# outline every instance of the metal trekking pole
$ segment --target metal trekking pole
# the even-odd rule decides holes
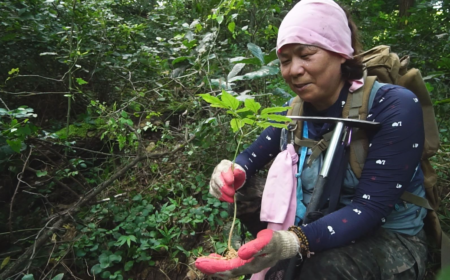
[[[336,124],[331,140],[326,152],[323,164],[314,188],[310,202],[307,207],[304,219],[304,224],[312,223],[312,218],[310,214],[319,210],[321,200],[328,177],[331,166],[333,162],[334,156],[339,145],[341,143],[347,139],[342,139],[344,130],[350,129],[350,132],[353,127],[364,129],[377,129],[381,126],[380,123],[365,121],[348,119],[338,118],[316,117],[294,116],[288,116],[294,120],[300,120],[313,122],[328,123]],[[297,256],[290,259],[289,264],[285,272],[283,279],[290,280],[294,279],[298,258]],[[349,135],[345,135],[344,138],[350,137]]]

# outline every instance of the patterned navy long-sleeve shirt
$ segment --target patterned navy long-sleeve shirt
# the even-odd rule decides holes
[[[364,167],[352,202],[348,205],[307,225],[303,225],[302,229],[309,241],[310,250],[316,252],[342,246],[367,234],[380,227],[391,212],[396,204],[400,202],[400,197],[405,190],[412,191],[408,188],[422,184],[423,176],[419,167],[419,177],[415,172],[420,160],[423,148],[424,138],[423,120],[421,106],[417,98],[410,90],[394,85],[384,85],[377,92],[367,120],[382,123],[381,128],[374,133],[367,133],[369,141],[369,149]],[[270,127],[265,129],[255,142],[237,157],[236,163],[246,168],[247,177],[251,176],[276,156],[280,151],[280,141],[281,129]],[[342,90],[336,103],[326,110],[319,112],[313,109],[310,104],[305,103],[305,115],[341,117],[348,91],[348,84]],[[317,140],[332,128],[325,125],[308,123],[309,131],[309,137]],[[414,179],[410,181],[415,173]]]

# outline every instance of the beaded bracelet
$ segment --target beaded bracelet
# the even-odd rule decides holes
[[[306,236],[303,232],[301,228],[297,226],[292,226],[288,228],[289,231],[294,232],[297,236],[300,242],[300,247],[302,256],[303,255],[309,255],[309,243]]]

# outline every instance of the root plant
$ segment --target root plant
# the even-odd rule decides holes
[[[285,123],[291,120],[283,115],[277,114],[288,110],[290,107],[273,107],[262,109],[260,103],[251,98],[247,98],[242,102],[223,89],[220,98],[207,94],[200,94],[201,97],[213,107],[225,109],[228,116],[232,116],[229,124],[231,129],[235,135],[235,139],[237,139],[237,146],[234,155],[232,169],[234,168],[234,164],[241,147],[241,145],[246,138],[254,133],[257,129],[270,127],[287,128]],[[232,246],[231,241],[236,220],[237,209],[235,196],[233,219],[230,231],[229,233],[227,250],[224,259],[232,259],[237,257],[237,252]]]

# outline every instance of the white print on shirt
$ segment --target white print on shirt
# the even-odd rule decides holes
[[[398,121],[400,122],[394,122],[392,125],[392,127],[397,127],[402,126],[402,121]]]
[[[253,157],[257,157],[255,153],[252,153],[252,155]]]
[[[383,102],[385,98],[383,97],[382,97],[379,102],[380,103],[382,103]]]
[[[382,160],[380,159],[376,161],[376,164],[383,165],[385,165],[386,161],[387,160]]]
[[[417,143],[413,144],[413,148],[417,148],[419,145],[420,144]]]
[[[362,197],[365,199],[370,200],[370,195],[364,194]]]
[[[273,155],[271,154],[268,155],[271,157],[273,157]]]
[[[370,143],[369,146],[370,148],[372,145],[372,143]]]
[[[417,103],[419,101],[418,98],[413,98],[413,100]]]
[[[386,219],[385,221],[385,218],[383,218],[381,219],[382,223],[385,223]]]
[[[401,184],[397,184],[396,187],[398,189],[402,188],[402,185]]]
[[[353,211],[359,215],[362,213],[361,211],[357,209],[353,209]]]
[[[254,163],[253,162],[251,158],[248,158],[250,162]]]
[[[419,166],[416,166],[415,171],[417,171],[418,167]]]
[[[270,141],[271,139],[267,134],[266,139]]]
[[[334,229],[330,226],[328,226],[328,229],[331,235],[334,235],[335,233]]]
[[[370,114],[366,117],[368,118],[372,117],[372,114]]]
[[[345,101],[342,101],[342,107],[344,107],[346,103]]]
[[[248,169],[247,165],[244,165],[244,166],[248,171]]]

